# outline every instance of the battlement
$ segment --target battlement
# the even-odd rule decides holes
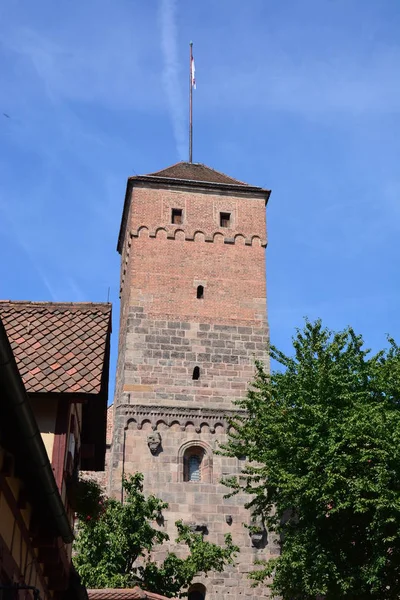
[[[263,188],[251,186],[204,166],[187,163],[179,163],[172,167],[151,175],[130,177],[128,180],[117,248],[121,254],[127,231],[137,231],[142,225],[155,232],[160,227],[167,228],[171,225],[182,225],[189,238],[199,231],[209,238],[217,229],[227,229],[227,237],[234,238],[238,234],[251,239],[254,235],[264,239],[266,230],[265,223],[265,207],[271,192]]]

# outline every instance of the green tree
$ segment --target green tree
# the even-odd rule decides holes
[[[313,323],[306,321],[305,326],[293,339],[294,356],[288,356],[273,346],[270,350],[271,357],[279,366],[270,376],[259,363],[256,378],[246,398],[238,403],[245,415],[233,421],[235,429],[223,451],[230,456],[247,456],[250,464],[239,478],[226,481],[232,494],[245,490],[250,495],[249,508],[262,517],[268,530],[275,533],[281,545],[281,556],[259,563],[259,567],[251,576],[256,584],[273,575],[272,590],[286,599],[314,600],[318,597],[330,599],[368,599],[391,600],[400,597],[400,348],[389,338],[389,347],[373,356],[363,348],[363,339],[350,328],[336,334],[323,328],[320,321]]]
[[[169,507],[166,503],[153,496],[146,497],[143,493],[143,474],[136,474],[123,480],[124,502],[104,497],[96,483],[92,481],[81,483],[78,498],[78,527],[74,563],[82,579],[83,584],[89,588],[128,588],[138,585],[144,589],[170,597],[177,595],[186,589],[198,573],[206,573],[211,570],[221,572],[227,564],[232,564],[238,548],[234,546],[230,535],[225,535],[225,546],[221,547],[204,540],[202,534],[193,532],[180,521],[176,522],[177,534],[176,542],[186,547],[186,558],[181,558],[170,552],[161,564],[157,564],[151,560],[151,553],[155,546],[169,540],[168,535],[160,528],[154,527],[154,522],[162,522],[162,511]]]

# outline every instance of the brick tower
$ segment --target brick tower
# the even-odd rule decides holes
[[[249,512],[243,508],[245,498],[222,499],[227,490],[220,482],[222,477],[239,473],[242,461],[214,454],[218,444],[226,439],[229,418],[235,409],[232,401],[243,396],[254,374],[254,358],[264,359],[268,338],[265,265],[266,229],[265,206],[271,192],[238,181],[203,165],[183,162],[151,175],[130,177],[128,181],[118,245],[121,256],[121,310],[116,392],[114,407],[114,433],[110,459],[109,492],[121,498],[121,475],[137,471],[144,473],[145,492],[155,494],[169,503],[164,526],[173,541],[175,537],[174,521],[181,519],[205,535],[208,540],[222,544],[227,532],[241,549],[237,565],[220,574],[198,579],[189,598],[213,600],[227,594],[232,600],[268,595],[268,590],[252,589],[246,576],[256,558],[266,558],[277,550],[263,531],[252,537],[242,523],[249,523]],[[161,548],[154,558],[165,558]]]

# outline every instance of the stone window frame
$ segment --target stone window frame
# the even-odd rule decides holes
[[[178,452],[178,481],[192,485],[207,483],[212,483],[213,465],[213,455],[212,450],[208,444],[200,440],[190,440],[181,445]],[[201,465],[201,477],[200,481],[189,481],[186,479],[188,466],[186,461],[191,449],[193,453],[199,454],[203,449],[203,453]]]

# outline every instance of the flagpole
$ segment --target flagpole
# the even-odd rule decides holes
[[[192,72],[193,50],[193,42],[190,42],[190,53],[189,76],[189,162],[192,163],[192,152],[193,132],[192,109],[193,106],[192,101],[193,84],[192,77]]]

